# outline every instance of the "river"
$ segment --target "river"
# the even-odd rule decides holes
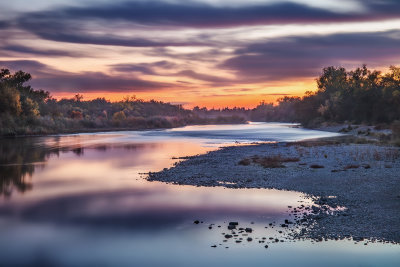
[[[204,153],[229,145],[240,145],[259,142],[282,142],[333,136],[337,134],[299,128],[296,124],[271,123],[251,123],[243,125],[222,125],[190,126],[165,130],[89,133],[7,139],[0,139],[0,266],[398,266],[400,259],[399,247],[395,245],[375,243],[367,246],[349,240],[318,242],[308,240],[292,242],[281,231],[280,227],[269,227],[270,222],[275,224],[290,218],[287,206],[312,205],[312,201],[299,192],[282,191],[267,189],[234,189],[186,186],[146,181],[146,173],[172,167],[180,158]],[[225,241],[224,233],[228,233],[226,228],[229,221],[237,221],[242,227],[250,227],[254,230],[237,243],[232,239]],[[262,237],[272,237],[284,241],[271,244],[265,249]]]

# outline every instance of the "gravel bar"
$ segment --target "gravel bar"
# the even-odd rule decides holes
[[[324,239],[334,239],[351,236],[355,240],[361,240],[365,239],[400,243],[400,151],[398,147],[385,146],[374,144],[351,144],[308,141],[289,143],[276,143],[227,147],[201,155],[191,157],[179,162],[172,167],[156,173],[149,173],[148,181],[159,181],[182,185],[209,186],[221,186],[231,188],[270,188],[302,192],[314,198],[319,207],[327,206],[337,212],[324,212],[324,208],[316,208],[315,212],[305,216],[313,222],[297,236],[301,238]],[[257,162],[249,160],[255,158],[272,158],[290,158],[290,162],[283,162],[282,166],[274,168],[264,167]]]

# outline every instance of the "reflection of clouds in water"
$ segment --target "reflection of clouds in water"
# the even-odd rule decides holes
[[[282,194],[274,190],[260,190],[256,192],[248,190],[233,190],[215,189],[210,192],[204,188],[183,187],[176,191],[165,188],[152,189],[148,188],[107,191],[65,195],[45,199],[23,205],[5,205],[0,208],[0,214],[7,215],[22,222],[29,222],[73,225],[112,228],[116,227],[129,228],[135,227],[155,229],[160,229],[175,227],[185,221],[189,221],[199,218],[206,221],[215,220],[221,221],[227,218],[245,219],[249,220],[266,215],[277,218],[285,216],[285,212],[288,204],[293,205],[299,198],[300,194],[292,192],[283,192],[286,201],[274,202],[274,194]],[[268,192],[272,195],[267,196]],[[19,212],[14,213],[15,209]]]
[[[303,250],[304,242],[297,244],[287,242],[274,245],[268,251],[255,240],[226,249],[209,247],[221,242],[221,232],[225,232],[227,223],[231,220],[247,223],[256,231],[254,237],[260,237],[272,229],[264,229],[268,222],[282,222],[287,216],[287,206],[296,206],[301,197],[300,193],[262,189],[230,189],[207,187],[180,186],[148,181],[140,178],[139,172],[157,171],[172,165],[176,160],[171,158],[193,155],[214,149],[225,142],[232,143],[232,136],[249,135],[260,136],[264,133],[270,136],[281,134],[286,138],[307,138],[330,134],[290,128],[277,124],[251,124],[245,125],[194,126],[164,131],[130,132],[71,135],[14,139],[12,143],[0,139],[0,181],[16,187],[21,179],[35,188],[22,196],[15,194],[8,200],[0,199],[0,247],[2,262],[24,265],[53,266],[61,265],[76,266],[104,265],[115,266],[177,266],[181,265],[214,266],[245,266],[251,258],[252,265],[265,266],[266,260],[273,265],[281,265],[283,260],[292,261],[285,265],[295,266],[301,257],[315,259],[319,262],[328,262],[318,257],[329,250],[329,262],[340,257],[333,256],[332,244],[316,253],[321,246],[314,246],[312,250]],[[182,130],[188,132],[202,132],[201,137],[189,137],[184,133],[174,134]],[[350,244],[346,249],[335,254],[352,253],[356,247]],[[223,140],[212,137],[221,133],[230,135],[229,139]],[[394,261],[393,253],[388,256],[385,246],[385,263]],[[222,224],[221,228],[207,229],[210,223]],[[204,224],[193,225],[195,219],[204,220]],[[4,174],[8,172],[15,174],[10,181]],[[377,255],[367,254],[366,263]],[[208,142],[213,142],[215,146],[206,148]],[[303,200],[305,205],[311,204],[309,199]],[[292,257],[287,257],[288,247]],[[255,221],[256,225],[250,225],[250,221]],[[4,164],[9,164],[6,171]]]
[[[199,154],[236,141],[248,142],[269,140],[286,141],[327,136],[331,136],[331,133],[294,128],[295,124],[269,123],[251,123],[242,125],[208,125],[190,126],[166,130],[136,131],[79,134],[29,138],[22,138],[10,140],[0,140],[0,194],[10,196],[13,191],[24,192],[32,188],[31,178],[37,166],[33,163],[43,162],[42,167],[53,154],[59,157],[62,154],[71,152],[86,163],[100,161],[107,164],[111,164],[114,168],[136,168],[141,165],[141,172],[152,171],[157,171],[172,164],[171,157],[178,157]],[[71,158],[61,157],[64,162]]]

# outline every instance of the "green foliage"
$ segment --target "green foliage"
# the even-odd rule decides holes
[[[214,117],[200,116],[195,115],[192,111],[185,109],[180,105],[174,105],[153,100],[145,101],[129,96],[118,102],[111,102],[103,98],[85,101],[83,95],[77,94],[72,98],[58,100],[51,98],[49,92],[41,90],[34,90],[30,85],[25,85],[31,78],[30,74],[19,71],[13,74],[8,69],[1,69],[0,74],[0,135],[26,135],[84,131],[92,129],[137,129],[166,128],[182,126],[189,124],[224,123],[231,123],[246,122],[243,118],[236,115],[230,115],[224,116],[220,114]]]
[[[383,74],[378,71],[370,71],[365,65],[352,71],[347,71],[341,67],[332,67],[324,68],[322,74],[316,79],[318,87],[317,92],[308,92],[303,98],[293,97],[287,97],[280,99],[278,105],[268,112],[267,120],[292,121],[300,122],[306,126],[316,126],[323,122],[333,122],[342,123],[347,122],[371,124],[390,123],[396,120],[400,120],[400,68],[391,66],[389,73]],[[261,105],[256,108],[257,112],[265,108]]]
[[[31,75],[20,71],[12,74],[6,68],[0,71],[0,135],[39,134],[81,131],[91,129],[109,129],[122,128],[137,129],[166,128],[182,126],[190,124],[209,124],[244,123],[248,120],[257,121],[270,121],[299,122],[308,127],[314,127],[324,122],[380,124],[388,124],[400,119],[400,68],[391,65],[389,72],[384,74],[378,71],[370,71],[365,65],[352,71],[348,71],[341,67],[328,67],[323,69],[321,74],[316,80],[318,87],[316,92],[308,92],[302,97],[282,97],[276,105],[262,101],[255,109],[247,109],[238,107],[219,109],[211,109],[195,107],[192,111],[185,109],[180,105],[174,105],[153,100],[145,101],[133,97],[128,97],[118,102],[112,102],[100,97],[86,102],[81,94],[77,94],[73,98],[57,100],[50,97],[49,92],[34,89],[25,83],[31,79]]]
[[[16,88],[6,84],[0,83],[0,113],[4,114],[5,113],[12,115],[18,116],[22,111],[20,99],[20,95]]]

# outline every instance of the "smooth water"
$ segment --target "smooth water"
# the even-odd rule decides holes
[[[273,222],[280,223],[289,217],[288,206],[311,205],[311,201],[298,192],[258,189],[234,189],[182,186],[146,181],[146,172],[157,171],[170,167],[182,157],[198,154],[217,149],[221,146],[264,141],[288,141],[329,136],[335,134],[302,129],[290,124],[253,123],[244,125],[192,126],[167,130],[114,132],[90,134],[62,135],[30,138],[0,139],[0,266],[333,266],[400,266],[400,246],[388,244],[370,244],[366,246],[346,240],[314,243],[313,241],[282,242],[270,244],[267,250],[264,243],[259,243],[261,237],[272,237],[284,240],[285,235],[279,233],[280,227],[264,227]],[[228,233],[226,228],[229,221],[238,221],[242,227],[251,227],[254,231],[250,235],[254,241],[237,243],[231,239],[224,243],[223,233]],[[194,224],[194,220],[200,220],[204,223]]]

